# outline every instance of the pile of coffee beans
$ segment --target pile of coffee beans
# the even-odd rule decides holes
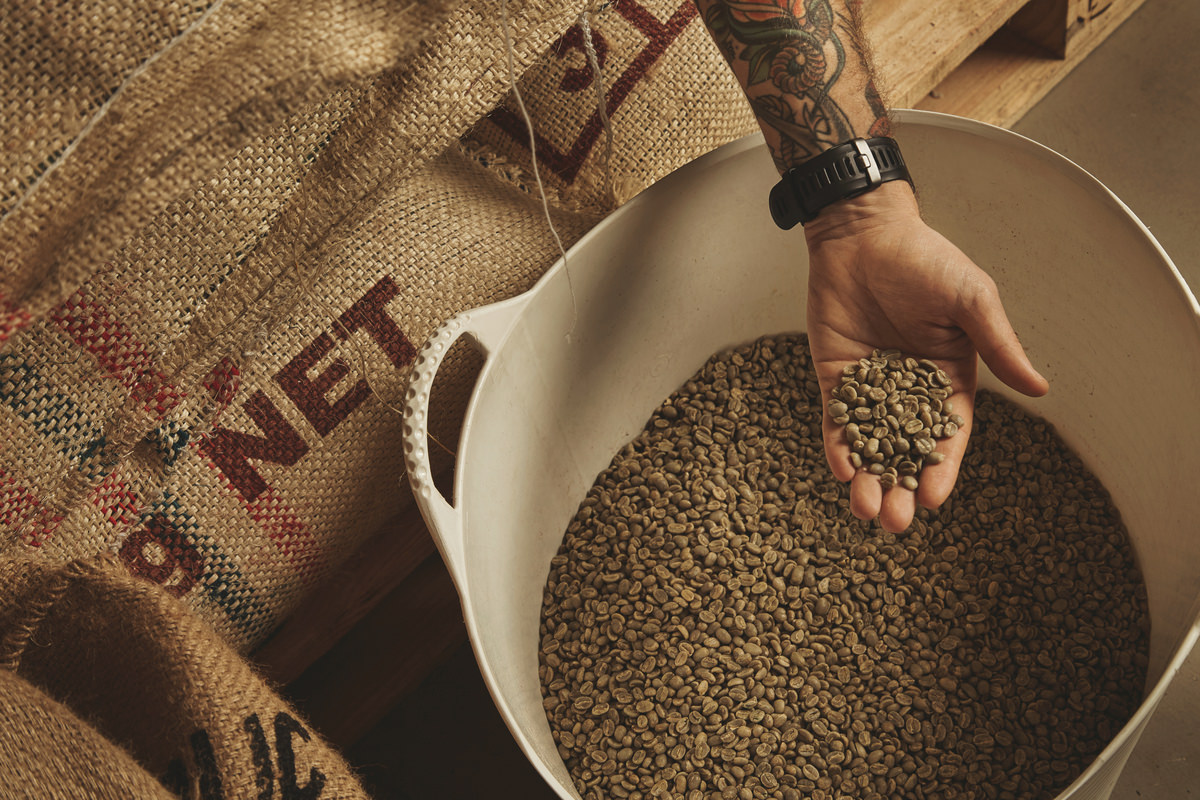
[[[656,410],[644,431],[619,452],[584,499],[551,565],[544,595],[538,668],[549,727],[578,790],[586,800],[783,800],[845,798],[1051,798],[1069,784],[1114,736],[1140,702],[1147,664],[1148,620],[1144,587],[1121,522],[1104,489],[1046,424],[996,395],[979,394],[974,430],[955,493],[937,513],[920,510],[910,529],[897,535],[850,515],[847,490],[828,470],[821,442],[822,403],[804,336],[779,336],[718,355]]]
[[[876,351],[871,355],[845,367],[838,386],[834,388],[828,407],[833,422],[841,425],[852,452],[850,458],[855,468],[863,468],[879,477],[885,490],[897,485],[915,491],[919,485],[918,476],[925,463],[938,464],[944,459],[935,449],[937,440],[953,437],[963,423],[962,417],[954,413],[949,398],[953,393],[951,378],[932,361],[906,357],[896,350]]]

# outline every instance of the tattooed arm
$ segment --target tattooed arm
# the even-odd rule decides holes
[[[858,20],[857,4],[839,3],[837,8],[828,0],[696,0],[707,27],[744,89],[756,115],[778,169],[782,173],[827,149],[854,138],[889,135],[890,127],[886,111],[872,80],[869,56]]]
[[[851,482],[851,510],[862,519],[878,518],[885,529],[898,532],[911,524],[917,502],[932,509],[946,500],[954,486],[971,428],[979,355],[1000,379],[1022,393],[1037,397],[1049,390],[1045,379],[1033,368],[1009,323],[993,281],[960,250],[922,222],[912,190],[905,181],[891,181],[866,194],[827,206],[804,230],[809,252],[808,334],[823,394],[827,398],[846,364],[878,348],[899,348],[907,353],[937,360],[953,381],[956,391],[951,399],[965,422],[958,435],[937,445],[946,460],[923,471],[917,493],[897,487],[884,491],[876,477],[855,470],[839,428],[825,416],[825,450],[836,478]],[[890,135],[886,109],[877,93],[856,0],[695,0],[711,34],[746,92],[780,173],[829,148],[855,138]]]

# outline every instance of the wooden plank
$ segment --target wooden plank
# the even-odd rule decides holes
[[[1144,0],[1070,0],[1067,23],[1066,38],[1066,56],[1073,57],[1077,48],[1085,55],[1112,32],[1119,24],[1130,16],[1141,4]]]
[[[276,684],[286,684],[296,679],[315,661],[345,635],[385,597],[394,590],[420,565],[437,551],[414,501],[409,496],[403,511],[374,534],[341,566],[310,594],[270,638],[253,653],[252,658],[263,674]]]
[[[1106,7],[1101,14],[1087,21],[1085,33],[1076,33],[1065,59],[1051,58],[1039,47],[1008,30],[1001,30],[967,60],[929,95],[915,104],[917,108],[959,115],[1006,127],[1011,126],[1137,9],[1145,0],[1125,0]]]
[[[448,800],[464,798],[526,800],[557,800],[558,796],[521,751],[497,709],[478,668],[471,647],[463,645],[345,755],[362,780],[370,797],[391,800]]]
[[[457,593],[439,555],[428,558],[404,581],[377,604],[348,634],[283,691],[322,735],[339,748],[347,749],[378,723],[397,702],[413,690],[467,640]]]
[[[935,87],[1017,12],[1026,0],[929,0],[919,3],[908,0],[879,0],[864,4],[864,28],[871,44],[885,99],[894,107],[911,107]]]
[[[1059,58],[1066,58],[1074,54],[1077,49],[1088,52],[1111,31],[1111,25],[1106,28],[1105,15],[1112,14],[1128,16],[1141,0],[1030,0],[1008,23],[1008,28],[1035,43],[1041,45]]]
[[[1018,11],[1006,26],[1008,30],[1018,34],[1032,43],[1045,48],[1048,54],[1065,59],[1067,52],[1068,30],[1073,11],[1068,5],[1076,0],[1031,0],[1028,4]]]

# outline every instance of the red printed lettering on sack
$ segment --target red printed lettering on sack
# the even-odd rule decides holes
[[[612,9],[646,38],[646,44],[605,93],[605,111],[611,119],[630,96],[637,84],[650,75],[655,65],[698,14],[697,5],[689,0],[683,0],[665,23],[659,20],[655,14],[635,0],[613,0]],[[552,141],[537,130],[534,134],[539,162],[550,169],[569,185],[574,183],[584,163],[603,134],[604,122],[598,109],[593,111],[571,142]],[[529,130],[523,118],[505,105],[499,105],[485,118],[514,140],[518,146],[527,148],[529,144]],[[559,87],[567,92],[581,92],[591,85],[592,74],[590,65],[586,68],[568,68]],[[583,39],[582,30],[577,28],[568,31],[557,45],[560,58],[575,47],[576,37],[581,46]],[[603,39],[593,32],[598,57],[607,46]]]
[[[392,278],[385,276],[339,317],[330,331],[320,333],[274,376],[274,380],[295,407],[321,437],[327,436],[367,399],[371,391],[364,376],[333,400],[329,394],[350,374],[351,368],[341,357],[335,357],[315,376],[310,371],[333,352],[336,343],[359,331],[365,333],[397,368],[407,367],[416,357],[416,349],[386,309],[387,304],[401,293]],[[295,465],[311,449],[309,444],[264,391],[258,389],[241,406],[257,427],[259,434],[239,431],[217,425],[196,444],[246,502],[253,503],[270,487],[251,461],[267,462],[287,467]]]
[[[129,535],[122,544],[118,554],[133,574],[142,576],[164,587],[167,592],[176,597],[183,597],[204,575],[204,560],[197,548],[175,529],[162,514],[155,514],[148,518],[143,526]]]

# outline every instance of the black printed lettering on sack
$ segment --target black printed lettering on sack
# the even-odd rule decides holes
[[[273,759],[266,732],[257,713],[243,719],[242,732],[247,735],[253,764],[257,800],[276,800],[275,789],[279,789],[278,800],[321,800],[327,780],[326,774],[315,766],[310,766],[305,782],[301,784],[297,774],[295,741],[311,742],[311,735],[298,720],[285,712],[279,712],[274,716],[275,751]],[[161,780],[164,787],[184,800],[225,800],[220,768],[209,733],[201,728],[189,737],[190,759],[178,758],[170,762]]]
[[[168,766],[166,772],[161,781],[164,787],[184,800],[224,800],[223,788],[214,750],[207,731],[198,729],[188,738],[195,772],[190,776],[183,759],[174,759]]]
[[[275,779],[269,744],[257,714],[253,714],[244,720],[243,727],[250,738],[251,754],[254,762],[256,787],[258,791],[257,800],[271,800]]]
[[[317,800],[320,796],[326,780],[325,775],[314,766],[310,768],[308,781],[303,787],[298,785],[295,762],[295,755],[292,744],[294,735],[299,737],[305,742],[310,741],[310,735],[299,722],[286,713],[280,712],[275,716],[276,751],[280,772],[280,783],[283,800]]]
[[[223,800],[223,788],[215,753],[210,739],[206,731],[201,730],[191,734],[191,743],[197,771],[197,781],[200,800]]]

